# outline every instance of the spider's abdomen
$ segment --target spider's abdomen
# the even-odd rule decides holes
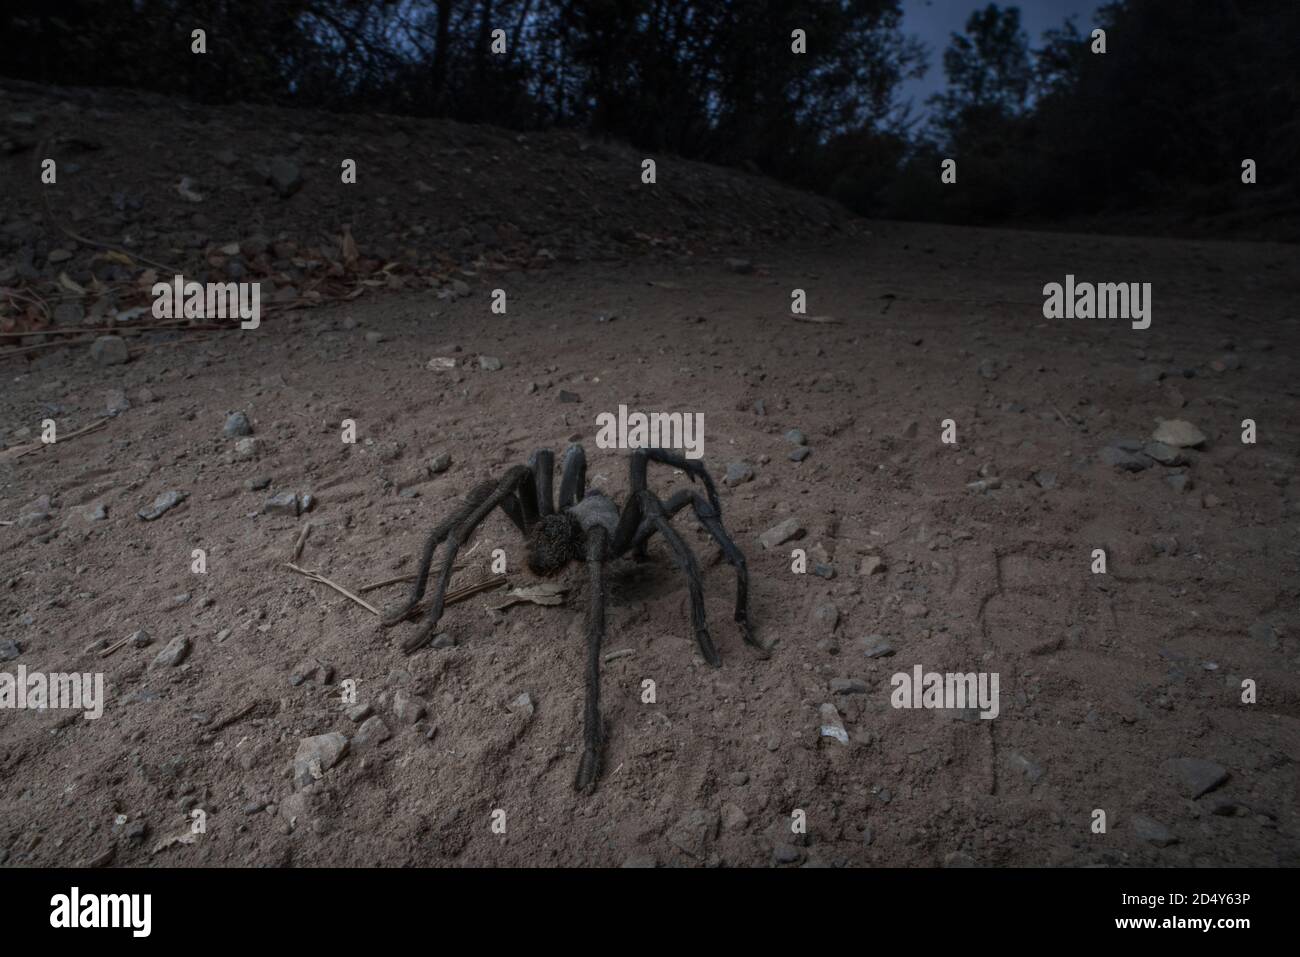
[[[577,522],[565,513],[543,516],[533,528],[529,538],[527,550],[527,563],[530,570],[540,576],[550,576],[560,571],[574,558],[580,557],[581,531]]]

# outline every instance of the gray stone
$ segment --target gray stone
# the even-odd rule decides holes
[[[848,744],[849,738],[842,719],[836,707],[830,703],[820,705],[819,712],[820,723],[819,734],[822,738],[828,738],[844,745]]]
[[[0,641],[0,661],[10,661],[16,659],[22,652],[22,647],[15,639],[5,639]]]
[[[1138,472],[1149,468],[1153,465],[1153,461],[1143,453],[1128,451],[1117,444],[1103,448],[1100,454],[1101,460],[1106,464],[1123,471]]]
[[[1211,761],[1189,757],[1181,757],[1170,760],[1169,764],[1177,779],[1183,794],[1194,800],[1224,784],[1230,777],[1229,772],[1222,766]]]
[[[746,462],[733,462],[728,465],[724,479],[724,483],[728,486],[734,486],[753,480],[755,473],[753,467]]]
[[[228,415],[223,428],[225,436],[238,438],[253,435],[253,430],[245,412],[237,411]]]
[[[841,677],[831,679],[830,688],[833,694],[865,694],[868,690],[868,686],[865,681],[860,679]]]
[[[361,752],[378,745],[387,740],[391,737],[391,732],[382,719],[376,715],[368,718],[361,724],[351,743],[357,751]]]
[[[270,515],[283,515],[295,517],[300,513],[300,505],[297,494],[289,490],[278,493],[270,498],[263,507],[263,513]]]
[[[869,635],[861,640],[865,656],[872,659],[893,656],[897,651],[890,642],[879,635]]]
[[[815,606],[813,612],[813,619],[818,628],[828,634],[833,632],[839,623],[840,613],[836,605],[830,601],[822,601]]]
[[[503,366],[502,360],[498,357],[485,355],[480,355],[478,358],[480,368],[486,371],[499,371]]]
[[[684,814],[667,832],[666,837],[670,843],[691,857],[701,861],[706,857],[710,844],[716,839],[720,824],[720,816],[717,812],[704,809],[693,809]]]
[[[90,348],[92,358],[101,366],[108,366],[126,363],[129,358],[129,351],[126,341],[122,337],[109,335],[96,338]]]
[[[819,577],[828,580],[835,578],[836,572],[834,566],[826,563],[816,563],[813,568],[813,573]]]
[[[274,187],[281,198],[288,198],[298,191],[303,184],[302,174],[298,166],[291,160],[282,156],[276,156],[271,159],[266,168],[266,179]]]
[[[341,733],[333,732],[303,739],[294,758],[294,781],[296,786],[301,789],[311,784],[339,762],[347,753],[349,744],[348,739]]]
[[[536,710],[532,699],[529,693],[523,692],[516,697],[507,704],[507,708],[511,713],[522,716],[526,719],[531,719]]]
[[[806,459],[811,453],[811,449],[806,446],[799,446],[790,452],[788,456],[789,460],[796,462],[800,462]]]
[[[149,669],[179,666],[189,655],[191,648],[191,643],[189,638],[185,636],[177,636],[162,649],[149,665]]]
[[[744,275],[752,274],[754,270],[753,263],[747,259],[737,258],[727,258],[724,263],[730,271],[737,274]]]
[[[1156,461],[1164,465],[1172,467],[1188,464],[1188,457],[1179,449],[1161,442],[1149,442],[1144,447],[1143,452]]]
[[[1131,825],[1138,839],[1152,844],[1158,847],[1166,847],[1178,842],[1178,838],[1171,833],[1164,825],[1153,819],[1140,814],[1132,816]]]
[[[1206,436],[1193,424],[1184,420],[1170,419],[1161,421],[1151,436],[1154,441],[1179,448],[1201,446],[1206,440]]]
[[[790,430],[785,433],[785,439],[792,444],[798,446],[803,446],[807,445],[807,436],[800,430],[796,428]]]
[[[401,722],[408,725],[413,725],[423,717],[426,711],[426,706],[421,700],[403,689],[399,689],[395,693],[393,699],[393,714]]]
[[[430,461],[428,466],[431,473],[436,474],[444,472],[451,466],[452,462],[450,454],[444,452],[435,455]]]
[[[791,517],[767,530],[758,537],[764,548],[775,548],[789,541],[802,537],[804,530],[798,519]]]
[[[106,393],[105,408],[106,413],[111,416],[115,416],[130,409],[131,404],[124,391],[116,389]]]
[[[1166,475],[1165,480],[1176,492],[1182,493],[1190,491],[1194,486],[1194,482],[1191,476],[1183,471],[1175,474]]]
[[[182,503],[187,497],[187,493],[175,490],[170,490],[159,495],[150,506],[137,512],[138,517],[146,521],[156,520],[168,511]]]
[[[1057,473],[1050,471],[1037,471],[1033,476],[1036,483],[1039,487],[1045,490],[1055,489],[1058,484]]]

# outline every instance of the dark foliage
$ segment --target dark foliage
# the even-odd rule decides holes
[[[1034,42],[1024,34],[1016,7],[978,9],[942,55],[949,88],[931,100],[930,123],[919,131],[897,91],[924,68],[924,51],[902,31],[899,0],[261,0],[11,0],[0,9],[0,73],[44,83],[121,86],[185,95],[203,102],[259,101],[342,110],[442,116],[527,130],[565,124],[624,139],[646,150],[746,166],[831,195],[864,214],[970,222],[1054,220],[1156,211],[1165,223],[1293,221],[1300,211],[1294,172],[1300,148],[1300,94],[1293,65],[1300,60],[1300,5],[1293,0],[1122,0],[1100,10],[1097,23],[1065,24]],[[939,162],[948,155],[959,161],[958,187],[940,185]],[[1243,189],[1239,168],[1246,157],[1259,164],[1259,185]],[[206,30],[207,55],[191,53],[191,31]],[[1089,51],[1096,26],[1107,32],[1107,53]],[[793,30],[807,31],[807,53],[792,53]]]

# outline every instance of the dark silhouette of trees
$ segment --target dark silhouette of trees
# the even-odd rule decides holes
[[[10,0],[0,7],[0,73],[42,83],[131,87],[212,102],[245,101],[453,118],[523,129],[569,126],[627,140],[640,148],[754,169],[831,195],[864,214],[970,222],[1033,221],[1163,209],[1170,221],[1297,221],[1300,205],[1294,173],[1300,155],[1300,90],[1293,65],[1300,60],[1300,4],[1292,0],[1119,0],[1100,10],[1095,23],[1063,23],[1034,42],[1024,33],[1017,7],[989,4],[972,15],[941,56],[948,87],[929,102],[929,122],[921,124],[898,94],[904,81],[924,70],[924,52],[902,32],[901,0],[258,0]],[[945,156],[959,161],[958,186],[941,186],[938,165]],[[1243,190],[1239,166],[1248,157],[1259,163],[1260,184]],[[1092,54],[1090,33],[1097,26],[1107,31],[1108,52]],[[206,30],[207,56],[190,53],[191,30]],[[806,53],[792,52],[794,30],[806,31]],[[491,37],[499,29],[507,50],[494,55]]]

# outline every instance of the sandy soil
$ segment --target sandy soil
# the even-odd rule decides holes
[[[735,274],[716,257],[560,266],[512,277],[507,316],[491,315],[486,276],[455,302],[417,291],[277,317],[260,328],[176,346],[160,338],[124,366],[99,367],[83,347],[5,363],[0,415],[10,445],[37,435],[45,417],[67,433],[128,400],[106,428],[0,464],[0,612],[4,639],[18,643],[4,669],[104,672],[108,699],[102,719],[27,711],[0,715],[0,861],[8,865],[349,865],[773,865],[1293,865],[1299,862],[1296,765],[1300,703],[1297,585],[1297,257],[1294,248],[878,225],[863,239],[758,251],[753,274]],[[658,540],[643,565],[624,559],[611,568],[608,648],[602,687],[608,737],[605,772],[593,796],[571,790],[581,732],[584,568],[570,566],[566,604],[492,610],[502,592],[481,593],[447,609],[444,646],[404,657],[396,647],[415,625],[382,631],[366,610],[284,566],[303,523],[313,525],[299,563],[351,588],[412,571],[422,536],[474,484],[546,447],[585,442],[591,483],[623,497],[627,453],[595,448],[595,416],[618,408],[704,413],[706,462],[720,481],[729,463],[750,462],[757,477],[722,491],[725,521],[750,560],[753,621],[776,653],[756,658],[730,620],[734,574],[693,519],[676,520],[704,563],[709,619],[725,663],[708,668],[691,640],[685,584]],[[1065,276],[1154,283],[1153,327],[1135,332],[1123,320],[1043,320],[1041,287]],[[891,708],[890,675],[924,669],[999,673],[1000,716]],[[1184,467],[1120,471],[1098,457],[1115,438],[1147,439],[1162,417],[1190,420],[1209,438]],[[457,585],[486,577],[493,548],[507,550],[511,583],[528,584],[519,536],[499,512],[482,526]],[[295,784],[293,762],[303,738],[336,731],[352,739],[349,752],[305,789]],[[359,744],[339,687],[350,678],[392,737]],[[1198,799],[1179,758],[1214,761],[1229,777]],[[264,513],[267,500],[285,490],[315,497],[305,517]],[[757,536],[793,516],[804,531],[800,539],[766,550]],[[799,323],[788,314],[795,286],[834,324]],[[206,834],[163,848],[197,807],[207,814]],[[251,420],[255,450],[222,433],[228,411]],[[834,570],[833,579],[790,571],[794,547]],[[188,497],[154,522],[136,516],[169,489]],[[847,744],[818,733],[826,702],[842,715]],[[97,648],[141,629],[153,639],[102,658]],[[149,665],[178,636],[191,644],[179,665]],[[791,462],[791,428],[805,431],[812,454]],[[666,494],[685,480],[661,467],[651,481]],[[1242,418],[1258,421],[1258,444],[1240,442]],[[1092,549],[1107,550],[1108,574],[1091,573]],[[380,605],[399,598],[401,585],[366,593]],[[1258,683],[1258,704],[1241,703],[1242,679]],[[357,444],[340,441],[340,420],[356,420]],[[945,418],[956,421],[958,445],[939,441]],[[1093,809],[1106,810],[1107,834],[1092,833]],[[425,368],[435,355],[457,358],[454,370]],[[806,812],[807,834],[791,833],[793,810]],[[641,703],[643,680],[655,681],[657,703]],[[202,548],[208,571],[191,572],[192,550]],[[535,713],[508,707],[526,691]]]

